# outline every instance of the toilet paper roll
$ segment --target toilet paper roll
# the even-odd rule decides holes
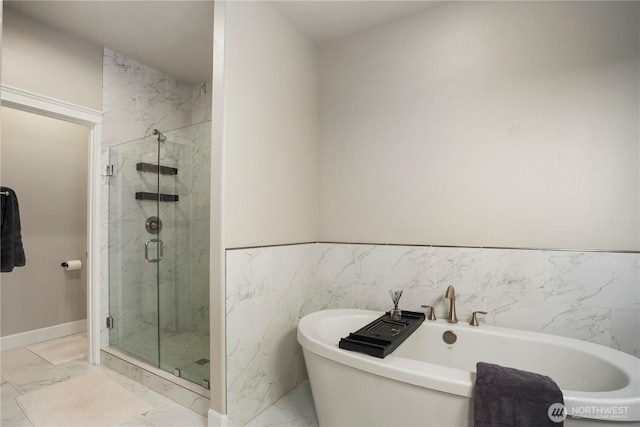
[[[80,260],[70,260],[63,262],[62,265],[65,269],[67,271],[74,271],[81,270],[82,268],[82,261]]]

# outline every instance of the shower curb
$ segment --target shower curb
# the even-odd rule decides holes
[[[210,406],[209,390],[186,381],[179,378],[171,378],[170,374],[136,360],[110,347],[101,350],[101,361],[104,366],[124,375],[129,378],[168,398],[185,407],[201,415],[207,417]]]

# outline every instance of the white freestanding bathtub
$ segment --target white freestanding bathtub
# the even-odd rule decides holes
[[[298,340],[302,346],[320,427],[388,426],[473,426],[473,390],[476,362],[487,362],[550,376],[562,390],[568,416],[564,426],[640,426],[640,359],[606,347],[574,339],[538,333],[482,325],[473,327],[464,322],[450,324],[443,320],[425,322],[391,354],[383,359],[338,348],[339,340],[381,316],[383,312],[349,309],[319,311],[303,317],[298,325]],[[451,330],[457,335],[457,341],[450,346],[442,340],[443,332]]]

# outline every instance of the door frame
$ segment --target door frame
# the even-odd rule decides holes
[[[87,234],[87,251],[86,258],[87,280],[87,318],[88,360],[90,364],[100,364],[100,358],[100,270],[100,179],[102,112],[3,84],[0,89],[1,99],[1,105],[7,107],[84,126],[90,129],[88,154]]]

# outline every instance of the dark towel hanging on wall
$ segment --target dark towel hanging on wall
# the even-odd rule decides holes
[[[11,272],[16,266],[20,267],[26,265],[26,260],[21,237],[21,227],[19,209],[17,197],[14,191],[7,187],[0,187],[0,200],[1,204],[0,215],[1,228],[0,233],[0,272]]]

